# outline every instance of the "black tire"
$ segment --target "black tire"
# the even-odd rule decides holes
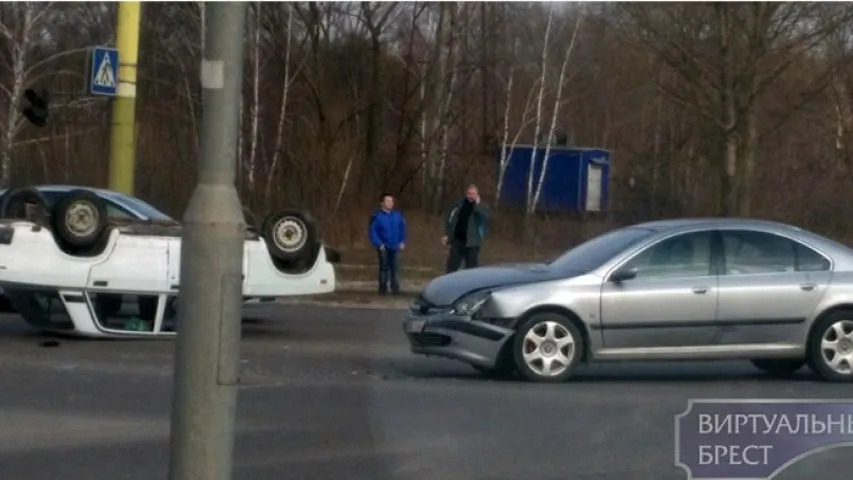
[[[496,380],[510,380],[514,378],[516,373],[515,363],[514,363],[511,355],[502,355],[498,360],[494,367],[488,368],[477,365],[471,365],[474,369],[487,378],[490,378]]]
[[[836,311],[820,319],[813,327],[808,338],[807,362],[811,370],[825,381],[840,383],[853,382],[853,365],[848,365],[847,371],[840,372],[832,368],[824,357],[824,353],[821,344],[825,335],[831,340],[836,338],[833,327],[838,323],[843,329],[844,333],[853,333],[853,311]],[[840,347],[846,348],[846,353],[853,353],[853,342],[846,341]]]
[[[52,219],[53,228],[61,241],[71,246],[79,248],[87,248],[94,247],[102,237],[108,226],[108,217],[105,202],[96,194],[87,190],[78,189],[70,192],[58,201],[53,210]]]
[[[515,378],[517,371],[512,353],[513,344],[511,339],[504,344],[499,352],[493,367],[488,368],[472,364],[470,365],[481,374],[491,379],[502,380],[509,380]]]
[[[508,380],[513,378],[516,371],[513,365],[508,365],[504,364],[489,368],[471,364],[471,366],[480,374],[488,378],[498,380]]]
[[[28,219],[27,210],[28,205],[35,206],[39,219],[45,219],[48,212],[48,203],[45,197],[36,189],[31,187],[10,190],[5,194],[0,201],[0,217],[7,219]]]
[[[788,378],[794,376],[806,363],[806,359],[752,359],[751,362],[754,366],[763,372],[772,376],[782,378]]]
[[[287,209],[271,215],[266,218],[263,225],[263,236],[273,257],[284,262],[290,262],[309,261],[318,251],[318,233],[315,220],[309,213],[299,209]]]
[[[513,355],[515,366],[522,377],[529,381],[548,383],[556,383],[565,381],[571,376],[573,368],[583,358],[585,345],[583,336],[578,328],[567,318],[561,314],[550,312],[536,313],[523,322],[518,329],[513,339]],[[539,334],[538,336],[546,336],[545,331],[549,323],[556,331],[553,339],[548,339],[550,348],[556,348],[554,355],[559,351],[568,359],[567,365],[555,374],[545,374],[535,371],[525,360],[525,353],[531,345],[525,337],[532,331]],[[553,340],[565,338],[566,334],[571,336],[571,343],[560,348],[553,344]]]

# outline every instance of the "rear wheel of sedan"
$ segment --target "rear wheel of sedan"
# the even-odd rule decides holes
[[[554,383],[564,381],[570,377],[574,366],[582,359],[584,346],[583,338],[578,328],[566,317],[557,313],[545,312],[535,314],[525,321],[515,333],[513,353],[517,369],[523,378],[532,381]]]
[[[805,359],[754,359],[750,361],[754,366],[765,373],[775,377],[791,377],[801,368],[805,365],[806,361]]]
[[[830,314],[821,319],[813,328],[808,341],[808,363],[812,371],[827,381],[836,382],[853,382],[853,311],[838,311]]]

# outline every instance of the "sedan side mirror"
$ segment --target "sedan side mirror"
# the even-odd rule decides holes
[[[634,279],[637,275],[639,271],[635,268],[622,268],[612,273],[609,278],[609,282],[620,283],[624,281]]]

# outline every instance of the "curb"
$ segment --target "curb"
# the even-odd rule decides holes
[[[377,290],[377,283],[374,281],[338,281],[335,288],[335,293],[375,293]],[[423,291],[430,280],[424,280],[422,281],[414,281],[402,282],[401,287],[401,292],[406,294],[416,295]]]
[[[330,308],[347,308],[397,310],[407,310],[416,296],[423,290],[427,282],[404,282],[399,296],[394,295],[382,296],[378,295],[376,281],[337,281],[335,291],[328,294],[285,297],[278,297],[275,303],[282,305],[303,305],[320,306]]]

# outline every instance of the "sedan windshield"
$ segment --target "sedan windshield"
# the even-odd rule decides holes
[[[595,237],[568,251],[558,258],[549,263],[550,267],[563,271],[568,271],[580,273],[586,273],[598,267],[610,259],[615,255],[656,233],[654,230],[643,228],[629,227],[612,231]]]

